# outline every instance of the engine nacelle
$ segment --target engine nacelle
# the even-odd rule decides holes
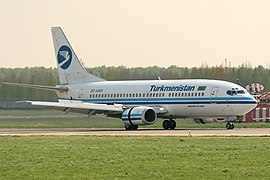
[[[211,123],[220,122],[224,122],[227,120],[224,118],[197,118],[193,120],[195,121],[193,122],[196,122],[198,124],[204,124]]]
[[[125,110],[122,115],[122,119],[124,123],[124,124],[129,125],[148,125],[152,124],[156,122],[157,117],[156,113],[154,109],[150,107],[146,107],[141,106],[137,107],[136,107]]]

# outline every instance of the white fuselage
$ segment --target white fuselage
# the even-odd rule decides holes
[[[176,118],[185,117],[224,117],[242,115],[256,107],[257,101],[242,87],[236,84],[224,81],[212,80],[204,80],[200,79],[194,80],[190,79],[188,80],[152,80],[130,81],[106,81],[89,83],[75,84],[70,84],[66,86],[69,90],[68,92],[63,92],[57,94],[60,99],[66,99],[79,100],[84,102],[108,104],[122,104],[126,107],[143,106],[158,107],[162,107],[167,110],[167,113],[160,114],[159,117],[172,117]]]

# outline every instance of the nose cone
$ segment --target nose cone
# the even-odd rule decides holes
[[[248,95],[250,96],[250,100],[248,104],[250,106],[247,106],[247,112],[251,111],[252,110],[257,107],[258,102],[252,95]]]

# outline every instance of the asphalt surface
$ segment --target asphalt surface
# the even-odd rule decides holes
[[[212,128],[214,129],[177,129],[173,130],[153,129],[139,129],[135,131],[127,131],[123,129],[111,128],[104,129],[82,128],[62,128],[48,129],[50,128],[42,129],[12,129],[0,128],[0,136],[20,136],[43,135],[85,135],[108,136],[270,136],[270,129],[266,128],[236,128],[232,130],[220,129]]]

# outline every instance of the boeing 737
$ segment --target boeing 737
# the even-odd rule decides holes
[[[116,117],[122,119],[124,125],[126,130],[135,130],[141,125],[150,125],[156,122],[157,118],[163,118],[163,129],[176,129],[176,118],[193,118],[195,122],[203,124],[213,122],[226,122],[226,129],[234,129],[234,122],[242,119],[244,114],[256,107],[257,101],[242,87],[236,84],[230,82],[218,80],[195,79],[175,80],[149,80],[127,81],[107,81],[89,73],[85,70],[60,27],[51,27],[52,34],[59,75],[60,85],[56,85],[55,87],[38,85],[11,83],[4,83],[20,86],[54,91],[58,97],[58,102],[25,101],[37,106],[48,106],[68,112],[76,112],[88,114],[90,116],[97,114],[104,114],[110,117]]]

